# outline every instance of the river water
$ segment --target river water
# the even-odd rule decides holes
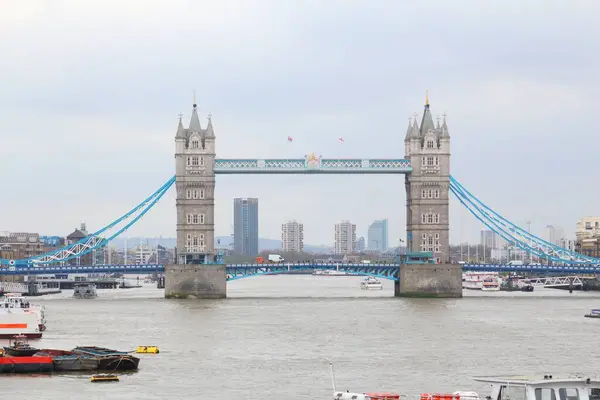
[[[9,399],[223,399],[332,399],[332,385],[327,362],[334,362],[338,389],[354,391],[393,391],[413,396],[423,392],[475,390],[485,397],[490,389],[471,380],[474,375],[496,374],[593,373],[600,367],[600,354],[596,348],[600,321],[582,317],[591,308],[600,308],[600,294],[539,289],[532,293],[479,292],[467,291],[463,299],[394,299],[392,282],[385,281],[383,291],[360,291],[358,277],[266,276],[245,279],[228,283],[228,299],[196,301],[164,300],[162,291],[151,284],[135,289],[98,290],[98,298],[91,300],[71,299],[72,291],[33,299],[34,303],[45,304],[48,324],[43,340],[30,342],[37,347],[70,349],[78,345],[95,345],[130,351],[141,345],[158,345],[161,351],[159,355],[141,355],[140,370],[134,373],[122,375],[119,383],[89,383],[89,374],[38,376],[0,376],[3,397]]]

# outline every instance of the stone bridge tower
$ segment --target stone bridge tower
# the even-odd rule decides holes
[[[407,247],[409,252],[431,251],[440,263],[449,263],[449,187],[450,165],[450,138],[446,122],[445,115],[441,126],[439,120],[435,126],[431,114],[429,101],[427,96],[420,127],[415,117],[413,121],[409,123],[405,139],[405,158],[410,160],[413,171],[405,177],[407,204]]]
[[[175,138],[176,148],[175,154],[176,168],[176,205],[177,219],[176,264],[204,264],[215,261],[214,236],[214,201],[215,179],[214,169],[215,157],[215,137],[210,116],[208,118],[208,125],[206,129],[202,129],[197,112],[197,105],[194,103],[189,127],[185,129],[180,118]]]

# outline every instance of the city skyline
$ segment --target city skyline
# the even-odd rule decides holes
[[[452,172],[467,188],[510,220],[544,238],[549,224],[564,227],[566,237],[574,237],[576,221],[586,215],[597,215],[596,188],[589,186],[590,173],[573,173],[573,168],[594,172],[594,147],[581,145],[593,141],[594,107],[598,100],[596,39],[600,30],[592,20],[600,9],[598,3],[576,8],[568,4],[548,6],[542,16],[534,6],[513,14],[510,7],[494,9],[483,5],[467,14],[453,15],[450,5],[391,4],[374,9],[351,3],[341,14],[336,4],[319,4],[319,18],[306,25],[299,22],[314,17],[314,5],[287,5],[279,3],[259,9],[241,3],[233,16],[222,3],[188,4],[184,12],[152,3],[136,10],[135,22],[106,31],[103,17],[128,17],[132,11],[109,2],[92,8],[82,4],[74,8],[57,1],[53,6],[10,3],[1,17],[0,34],[16,39],[0,46],[11,63],[0,67],[6,82],[0,97],[0,128],[4,133],[0,155],[4,164],[2,181],[16,193],[30,192],[33,184],[23,176],[36,176],[34,189],[45,196],[4,196],[0,200],[2,230],[64,234],[84,220],[91,229],[105,226],[157,188],[173,174],[173,140],[179,111],[188,119],[194,89],[204,126],[208,113],[213,113],[218,157],[301,157],[314,151],[327,157],[403,157],[402,142],[409,114],[420,111],[428,88],[434,117],[446,113],[452,141]],[[259,220],[266,237],[278,238],[281,221],[294,218],[304,221],[306,237],[317,243],[330,243],[328,227],[347,217],[360,227],[370,223],[370,208],[389,218],[390,243],[405,237],[406,213],[398,204],[405,202],[403,176],[330,176],[218,176],[216,184],[216,236],[228,236],[232,223],[231,198],[243,196],[261,197],[261,209],[271,211]],[[175,198],[173,190],[127,235],[175,236]],[[450,243],[478,242],[482,225],[451,198]],[[86,41],[69,34],[69,28],[80,24],[104,46],[118,35],[123,46],[107,47],[100,57]],[[188,54],[186,43],[194,36],[220,38],[204,42],[201,54]],[[318,68],[297,68],[296,58],[324,60]],[[147,61],[152,52],[170,60],[186,59],[185,63],[174,62],[160,65]],[[421,39],[394,40],[395,51],[389,51],[391,37],[408,38],[414,31],[422,31]],[[53,43],[63,43],[61,57],[46,56]],[[590,187],[589,196],[572,197],[570,188]],[[542,178],[550,173],[554,182],[569,182],[556,191]],[[343,203],[332,199],[350,188],[357,188]],[[63,30],[53,29],[51,15],[60,14]],[[66,191],[57,181],[77,182],[77,190]],[[422,29],[422,24],[434,24],[447,34]],[[159,32],[154,26],[166,18],[173,22]],[[421,62],[405,63],[406,54],[416,54]],[[366,28],[359,33],[354,29],[358,18]],[[284,21],[280,24],[261,24],[266,18]],[[245,55],[243,66],[230,54]],[[563,29],[556,31],[555,17],[559,16]],[[133,166],[146,172],[134,176]],[[535,27],[527,16],[536,13]],[[541,202],[552,191],[552,202]],[[525,167],[530,178],[520,178]],[[249,41],[238,40],[242,31]],[[42,129],[32,119],[44,121]],[[20,27],[36,26],[35,32]]]
[[[258,206],[259,198],[235,198],[233,202],[234,226],[234,251],[239,254],[254,256],[258,254],[259,248],[258,244],[259,236],[259,210]]]

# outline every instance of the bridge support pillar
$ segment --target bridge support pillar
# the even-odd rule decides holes
[[[395,282],[395,288],[394,292],[396,297],[419,297],[442,298],[462,298],[462,266],[450,264],[404,264],[399,267],[399,281]]]
[[[165,265],[165,298],[186,299],[215,299],[226,298],[226,265],[210,264],[200,264],[196,265],[189,264],[185,265]]]

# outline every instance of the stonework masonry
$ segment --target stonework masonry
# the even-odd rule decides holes
[[[462,266],[457,264],[406,264],[400,266],[399,275],[399,281],[395,282],[395,297],[426,297],[449,298],[462,298]]]
[[[220,265],[212,264],[210,265],[169,265],[165,266],[165,297],[179,299],[213,299],[226,298],[226,265]]]
[[[175,137],[176,193],[177,232],[175,265],[167,265],[165,271],[165,298],[226,298],[226,266],[215,264],[216,258],[214,232],[214,204],[215,176],[214,169],[216,152],[213,125],[209,116],[206,130],[201,127],[196,105],[194,103],[189,127],[185,129],[180,118]]]
[[[415,119],[409,123],[405,139],[405,158],[411,161],[412,173],[406,175],[405,180],[407,203],[407,247],[410,252],[431,251],[439,262],[445,263],[449,262],[449,188],[450,166],[450,139],[445,117],[441,126],[439,120],[435,126],[427,100],[420,127]]]

